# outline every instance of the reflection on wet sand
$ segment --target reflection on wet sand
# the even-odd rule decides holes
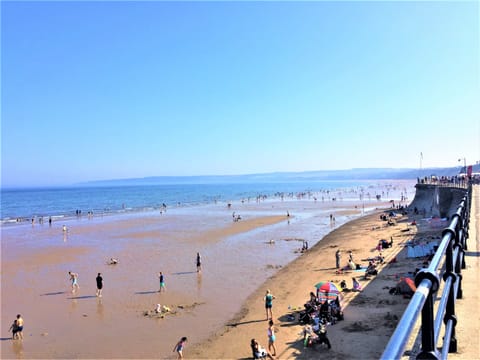
[[[73,298],[72,298],[71,302],[70,313],[75,312],[77,309],[78,302],[77,299]]]
[[[13,352],[16,356],[17,359],[22,359],[24,358],[24,354],[23,341],[21,340],[15,340],[13,341],[12,342],[12,346]]]
[[[201,296],[202,280],[202,275],[200,271],[198,274],[197,272],[197,296]]]
[[[97,298],[97,313],[100,319],[104,320],[104,306],[101,298]]]

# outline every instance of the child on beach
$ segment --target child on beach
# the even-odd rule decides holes
[[[78,274],[70,271],[68,273],[70,277],[71,285],[72,289],[72,293],[75,292],[76,289],[79,289],[78,280]]]
[[[178,343],[177,343],[173,349],[173,353],[174,352],[176,351],[178,355],[177,359],[183,359],[183,350],[187,341],[187,337],[182,337]]]
[[[16,318],[9,329],[9,331],[12,331],[12,338],[13,340],[17,339],[18,336],[17,335],[18,331],[17,320]]]
[[[276,352],[275,341],[276,340],[275,333],[274,325],[273,320],[270,320],[269,322],[269,326],[267,330],[268,340],[268,349],[272,356],[276,356]],[[273,347],[273,353],[271,350]]]
[[[352,279],[352,291],[361,291],[362,289],[362,288],[360,284],[356,279],[354,276]]]
[[[17,316],[10,328],[9,331],[12,331],[12,338],[13,340],[18,339],[23,339],[23,326],[24,322],[23,319],[20,314],[17,314]]]
[[[167,290],[166,289],[165,285],[164,276],[162,272],[159,272],[159,292],[161,292],[163,288],[163,291]]]
[[[264,359],[268,356],[271,359],[273,359],[272,355],[265,350],[256,340],[257,339],[251,339],[251,344],[252,354],[254,359]]]

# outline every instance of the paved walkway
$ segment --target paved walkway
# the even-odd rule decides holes
[[[456,327],[457,347],[457,353],[448,354],[448,359],[480,359],[480,293],[479,289],[480,281],[480,185],[474,185],[473,191],[469,232],[469,238],[467,241],[468,248],[465,255],[466,267],[462,272],[463,278],[463,298],[456,301],[456,311],[458,322]]]

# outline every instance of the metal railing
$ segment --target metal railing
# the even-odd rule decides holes
[[[457,321],[455,313],[455,300],[462,298],[462,279],[461,270],[466,268],[464,255],[467,248],[470,209],[472,190],[470,185],[456,212],[451,218],[449,226],[443,230],[441,242],[428,267],[418,272],[415,278],[417,288],[408,305],[381,357],[382,360],[401,359],[408,342],[412,337],[416,321],[421,313],[421,349],[416,359],[446,359],[449,353],[457,351],[457,340],[455,334],[455,328]],[[444,271],[442,277],[445,282],[436,312],[434,314],[434,302],[440,286],[440,271]],[[442,321],[445,325],[443,343],[441,351],[437,350],[437,344],[441,331]]]

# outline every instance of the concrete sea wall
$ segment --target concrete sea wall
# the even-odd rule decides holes
[[[412,209],[416,207],[418,211],[428,217],[450,218],[456,211],[461,201],[467,192],[465,188],[442,186],[429,184],[416,184],[416,191],[414,199],[410,205]]]

